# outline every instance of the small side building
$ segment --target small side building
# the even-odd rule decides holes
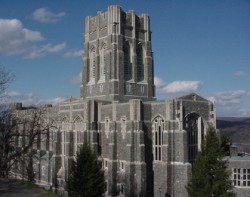
[[[246,197],[250,196],[250,154],[244,153],[238,153],[238,147],[234,145],[233,144],[230,148],[230,156],[228,156],[225,158],[229,161],[229,165],[228,167],[232,175],[232,183],[234,187],[234,191],[236,192],[237,196],[238,197]]]

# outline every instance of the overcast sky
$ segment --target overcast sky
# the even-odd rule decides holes
[[[82,65],[82,57],[84,25],[85,17],[89,15],[95,16],[98,11],[106,11],[109,5],[120,5],[125,11],[134,10],[139,15],[146,13],[150,15],[152,36],[152,47],[154,52],[155,80],[158,100],[168,99],[194,92],[198,93],[205,98],[212,100],[216,103],[218,116],[250,116],[250,0],[244,0],[188,0],[184,1],[172,0],[137,0],[109,1],[96,0],[72,1],[38,0],[34,1],[26,0],[0,0],[0,64],[15,74],[15,81],[9,85],[5,95],[7,101],[21,101],[25,105],[36,104],[48,102],[55,104],[72,95],[79,97],[80,93],[80,80]]]

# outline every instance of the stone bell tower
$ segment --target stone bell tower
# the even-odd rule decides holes
[[[154,69],[153,62],[153,55],[151,45],[151,37],[149,16],[145,14],[137,16],[134,11],[125,12],[118,6],[110,6],[107,12],[98,12],[97,16],[92,17],[90,16],[86,17],[85,26],[85,40],[83,58],[83,66],[81,92],[81,98],[86,99],[92,99],[112,101],[115,100],[124,102],[134,98],[145,100],[154,100],[155,95],[153,73]]]

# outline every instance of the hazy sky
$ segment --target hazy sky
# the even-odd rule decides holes
[[[68,1],[58,0],[38,0],[34,1],[26,0],[0,0],[0,64],[16,75],[15,81],[10,84],[5,94],[8,101],[20,101],[27,105],[47,102],[55,104],[72,95],[79,97],[80,87],[80,78],[82,66],[82,60],[81,55],[83,47],[83,38],[85,17],[89,15],[95,16],[98,11],[106,11],[109,5],[120,5],[125,11],[134,10],[139,15],[146,12],[151,18],[152,46],[154,53],[155,77],[155,83],[157,87],[157,96],[159,100],[172,98],[190,93],[195,92],[208,99],[212,99],[216,103],[218,116],[250,116],[250,0],[185,0],[181,1],[175,0],[125,0],[121,1],[89,0]]]

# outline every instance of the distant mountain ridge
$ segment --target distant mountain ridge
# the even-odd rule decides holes
[[[220,131],[223,134],[231,138],[231,139],[233,143],[237,143],[250,144],[250,117],[239,117],[241,118],[235,117],[217,117],[217,127]]]

